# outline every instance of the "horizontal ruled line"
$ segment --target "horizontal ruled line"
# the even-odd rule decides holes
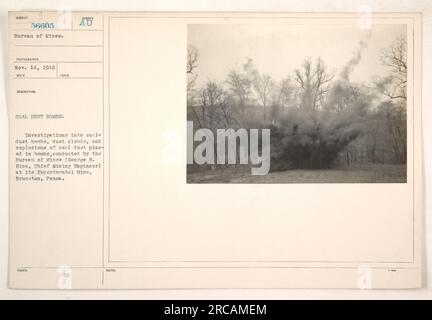
[[[102,47],[102,45],[32,45],[16,44],[15,47]]]
[[[129,266],[125,267],[113,266],[86,267],[76,266],[71,266],[70,269],[137,269],[358,269],[358,266],[222,266],[216,267],[210,266]],[[19,267],[16,269],[58,269],[58,266],[30,266],[28,267]],[[369,269],[419,269],[416,267],[397,267],[389,266],[381,267],[377,266],[373,266]]]
[[[12,31],[15,32],[33,32],[31,31],[38,32],[50,32],[54,31],[58,32],[71,31],[75,32],[94,31],[104,31],[100,29],[16,29]]]
[[[102,79],[102,77],[57,77],[59,78],[55,77],[16,77],[12,79],[22,80],[39,79],[43,79],[60,80],[77,79]]]
[[[22,63],[102,63],[102,61],[14,61],[13,63],[19,64]]]

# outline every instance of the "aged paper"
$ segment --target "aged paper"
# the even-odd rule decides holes
[[[9,21],[10,205],[10,255],[9,284],[11,288],[89,289],[150,288],[418,288],[421,284],[422,168],[421,107],[421,14],[409,13],[184,13],[10,12]]]

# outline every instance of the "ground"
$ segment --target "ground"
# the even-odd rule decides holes
[[[251,175],[250,168],[244,166],[235,168],[236,167],[225,168],[222,173],[221,170],[207,170],[195,173],[187,173],[187,183],[283,183],[406,183],[406,165],[380,164],[364,164],[341,169],[313,170],[290,170],[278,172],[272,172],[263,176],[255,176]]]

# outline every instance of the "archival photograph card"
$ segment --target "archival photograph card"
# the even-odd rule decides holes
[[[9,12],[10,226],[9,287],[19,289],[331,288],[386,289],[418,288],[422,286],[422,227],[423,211],[421,111],[422,66],[422,15],[417,13],[264,13],[42,12]]]

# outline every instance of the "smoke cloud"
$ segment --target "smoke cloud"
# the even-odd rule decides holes
[[[367,40],[369,39],[364,40],[360,41],[358,48],[351,59],[347,63],[342,70],[340,74],[341,80],[345,81],[349,81],[350,80],[350,76],[352,73],[354,69],[360,62],[362,58],[363,51],[367,48]],[[370,36],[369,34],[368,39]]]

